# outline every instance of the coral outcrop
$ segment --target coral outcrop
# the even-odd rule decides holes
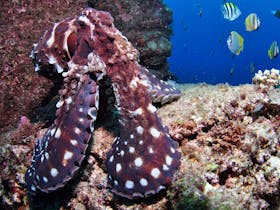
[[[255,75],[252,80],[253,82],[253,84],[258,84],[262,88],[280,87],[280,70],[273,68],[271,70],[267,70],[267,69],[262,72],[260,69]]]

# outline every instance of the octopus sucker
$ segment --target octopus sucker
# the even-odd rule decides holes
[[[63,86],[59,93],[60,99],[57,104],[56,119],[43,137],[37,140],[34,150],[31,165],[26,172],[25,179],[28,190],[35,195],[38,191],[49,193],[65,186],[75,175],[79,169],[94,130],[94,125],[99,110],[111,110],[114,105],[119,112],[120,131],[107,155],[106,165],[108,173],[109,183],[113,193],[131,199],[141,198],[151,196],[166,188],[180,164],[180,154],[177,148],[177,143],[170,138],[167,127],[163,125],[156,113],[156,108],[153,103],[165,103],[176,99],[180,96],[181,92],[165,82],[159,80],[144,67],[138,63],[139,53],[121,32],[116,29],[113,23],[113,19],[109,13],[88,8],[83,10],[81,15],[66,19],[56,24],[48,30],[34,47],[31,54],[36,71],[46,76],[51,75],[56,67],[56,73],[63,75]]]

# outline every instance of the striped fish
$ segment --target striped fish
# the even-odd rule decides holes
[[[224,18],[230,21],[232,21],[236,19],[241,15],[241,11],[240,10],[234,3],[230,2],[228,2],[224,3],[221,7],[221,10]]]
[[[271,60],[277,57],[279,53],[279,47],[277,42],[275,41],[273,41],[268,51],[268,55]]]
[[[252,31],[257,30],[260,26],[260,20],[257,15],[256,13],[252,13],[250,14],[249,14],[245,20],[245,26],[247,31]]]

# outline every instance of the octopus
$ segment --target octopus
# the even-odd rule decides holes
[[[120,196],[130,199],[136,199],[151,196],[166,188],[172,181],[173,176],[180,164],[180,154],[177,143],[168,135],[168,128],[162,124],[161,120],[156,113],[157,109],[152,103],[165,103],[177,99],[182,93],[166,82],[159,80],[144,67],[139,64],[139,53],[121,32],[115,28],[112,17],[109,13],[91,8],[86,8],[77,16],[65,19],[50,27],[35,46],[30,54],[37,72],[53,77],[60,75],[63,79],[63,84],[59,93],[60,99],[57,103],[56,119],[43,136],[36,141],[34,148],[32,162],[25,175],[26,186],[29,192],[34,195],[38,193],[50,193],[65,186],[77,173],[80,167],[91,139],[100,106],[110,109],[115,106],[119,114],[119,134],[115,139],[110,150],[107,155],[105,163],[108,175],[108,182],[112,192]]]

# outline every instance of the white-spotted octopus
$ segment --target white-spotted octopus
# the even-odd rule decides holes
[[[108,107],[115,100],[119,113],[120,132],[107,156],[106,165],[108,173],[108,179],[113,192],[121,196],[131,199],[146,197],[157,193],[171,183],[174,173],[180,165],[180,154],[177,150],[177,143],[172,140],[168,133],[168,129],[163,125],[156,113],[156,109],[151,102],[164,103],[176,99],[180,96],[180,92],[165,82],[158,79],[145,68],[138,64],[138,52],[126,38],[114,27],[113,19],[109,13],[89,8],[82,10],[81,15],[66,19],[53,25],[34,46],[31,56],[34,62],[35,70],[47,74],[61,73],[63,77],[63,89],[59,90],[60,98],[57,104],[56,119],[43,138],[37,140],[34,151],[32,163],[26,173],[25,178],[28,190],[34,194],[38,192],[49,193],[63,187],[77,172],[84,158],[92,134],[99,107],[99,93],[104,89],[106,94],[101,95],[101,100],[107,100]]]

